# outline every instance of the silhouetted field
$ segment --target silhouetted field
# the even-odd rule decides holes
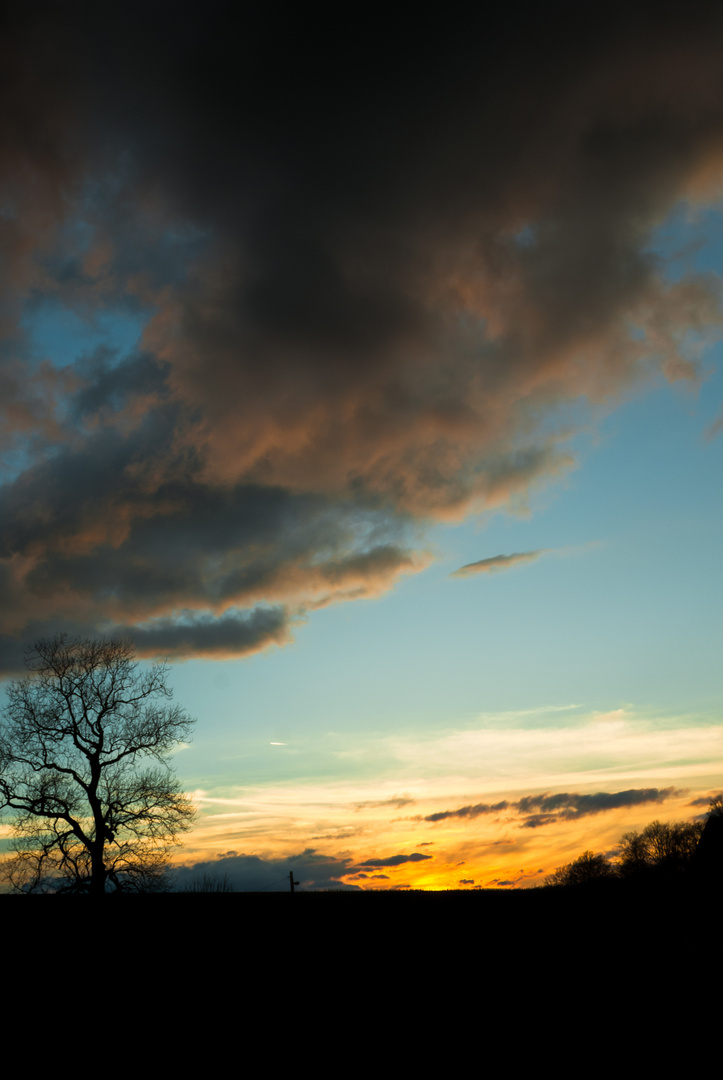
[[[541,888],[522,891],[251,893],[138,895],[93,897],[9,896],[0,898],[1,921],[6,938],[51,943],[54,957],[75,958],[100,942],[105,963],[134,993],[162,978],[164,995],[178,988],[233,1009],[276,1018],[285,1026],[290,1016],[315,1018],[327,1013],[348,1026],[350,1035],[379,1030],[404,1002],[414,1011],[415,1046],[421,1047],[427,1029],[483,1023],[497,1036],[509,1022],[525,1032],[535,1025],[557,1032],[562,1016],[584,1020],[633,1014],[670,987],[704,988],[718,979],[720,890],[689,881],[631,888],[621,882],[571,888]]]
[[[281,893],[174,893],[157,895],[57,896],[1,896],[0,901],[4,929],[21,930],[42,925],[46,931],[55,926],[64,933],[78,931],[97,920],[142,941],[150,929],[186,941],[231,942],[251,936],[257,943],[281,937],[290,940],[348,940],[442,943],[446,949],[458,946],[468,951],[470,942],[493,951],[576,947],[586,940],[590,945],[649,939],[663,943],[681,936],[717,934],[721,892],[718,883],[683,877],[677,880],[605,881],[574,887],[548,887],[523,890],[377,891],[340,891]]]

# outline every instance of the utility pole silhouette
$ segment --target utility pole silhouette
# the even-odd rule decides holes
[[[294,881],[294,875],[292,871],[290,871],[289,876],[290,886],[290,890],[293,895],[295,890],[295,886],[297,886],[300,884],[298,881]]]

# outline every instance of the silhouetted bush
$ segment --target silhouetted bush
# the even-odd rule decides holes
[[[556,869],[554,873],[546,878],[545,883],[553,885],[577,885],[611,878],[615,876],[615,870],[604,855],[587,851],[572,862]]]

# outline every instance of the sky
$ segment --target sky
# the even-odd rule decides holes
[[[305,887],[410,888],[529,887],[586,849],[611,854],[621,834],[655,820],[693,819],[723,787],[721,579],[723,428],[723,15],[718,4],[604,4],[593,34],[588,5],[520,5],[495,13],[450,7],[429,15],[404,8],[162,3],[39,3],[5,12],[0,119],[0,678],[17,678],[29,643],[57,632],[130,637],[142,662],[167,659],[176,700],[197,718],[194,739],[173,760],[200,813],[176,858],[181,880],[221,873],[239,888],[286,888],[291,870]]]

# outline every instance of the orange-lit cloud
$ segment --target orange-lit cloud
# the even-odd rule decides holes
[[[288,860],[309,849],[335,861],[340,879],[365,889],[407,886],[429,889],[458,888],[460,879],[474,879],[475,886],[526,887],[540,882],[544,875],[588,849],[612,855],[622,834],[654,820],[688,820],[704,812],[719,789],[723,762],[723,729],[691,717],[669,718],[663,731],[650,718],[623,712],[579,717],[571,724],[568,710],[550,710],[532,718],[527,713],[482,718],[475,728],[405,736],[357,735],[359,774],[340,780],[314,779],[194,793],[201,810],[198,826],[177,858],[185,864],[205,863],[230,850],[265,861]],[[401,796],[398,784],[399,769],[415,781]]]
[[[655,230],[680,200],[709,200],[723,190],[722,26],[714,5],[703,4],[696,19],[661,11],[652,26],[632,5],[611,5],[593,40],[584,24],[547,9],[528,12],[524,35],[507,9],[441,24],[386,17],[383,36],[373,20],[354,31],[363,66],[310,38],[303,11],[257,13],[247,31],[248,50],[240,66],[226,5],[190,8],[176,25],[155,7],[144,18],[144,34],[102,4],[82,13],[42,1],[8,16],[2,45],[3,85],[0,103],[0,426],[0,668],[17,669],[24,640],[64,627],[76,633],[128,632],[146,655],[234,657],[290,639],[295,621],[324,604],[378,595],[428,564],[423,535],[427,523],[511,502],[575,466],[569,442],[577,430],[655,377],[696,380],[699,367],[688,338],[721,331],[720,286],[713,276],[670,281],[649,248]],[[141,343],[125,351],[99,346],[67,362],[33,353],[30,328],[50,300],[89,322],[99,312],[146,319]],[[470,563],[458,573],[489,572],[541,552]]]

